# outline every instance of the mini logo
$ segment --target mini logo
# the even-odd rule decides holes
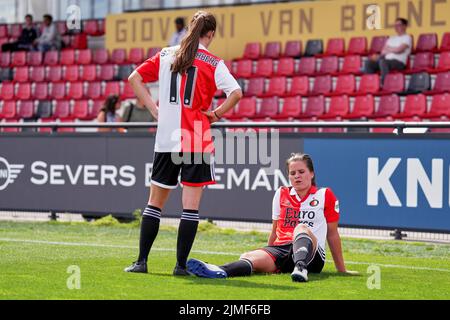
[[[295,253],[304,252],[308,252],[308,249],[306,247],[302,247],[298,249],[297,249]]]
[[[5,189],[9,184],[13,183],[23,169],[24,165],[18,164],[9,164],[7,160],[1,157],[0,158],[0,191]]]
[[[310,204],[310,206],[314,207],[318,205],[319,203],[320,202],[316,199],[312,200],[309,204]]]

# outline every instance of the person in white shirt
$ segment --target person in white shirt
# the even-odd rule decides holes
[[[176,30],[173,34],[170,40],[169,45],[170,46],[175,46],[180,44],[182,40],[186,33],[186,30],[184,18],[180,17],[179,17],[175,19],[175,24]]]
[[[408,20],[401,18],[397,18],[395,24],[395,30],[398,35],[390,36],[382,50],[380,55],[373,55],[366,61],[363,72],[368,73],[375,73],[380,71],[381,75],[381,83],[383,83],[386,75],[392,70],[405,70],[412,47],[412,37],[406,33],[406,31],[408,24]]]
[[[43,16],[44,29],[43,27],[42,33],[34,42],[35,48],[39,51],[44,52],[55,49],[59,50],[61,46],[61,40],[60,35],[57,29],[55,24],[53,22],[53,17],[47,14]]]

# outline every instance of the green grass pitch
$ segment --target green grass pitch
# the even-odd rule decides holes
[[[292,283],[289,274],[265,275],[255,275],[251,277],[228,279],[202,279],[194,277],[173,277],[171,273],[175,263],[176,228],[162,227],[150,256],[149,274],[131,274],[121,271],[136,258],[139,229],[131,225],[118,225],[102,226],[85,223],[32,223],[0,222],[0,299],[259,299],[432,299],[450,299],[450,245],[393,241],[364,240],[343,238],[344,255],[349,269],[358,271],[360,276],[346,276],[336,274],[329,251],[324,271],[319,275],[311,274],[309,283]],[[267,238],[267,234],[253,232],[243,233],[227,230],[220,230],[202,223],[191,256],[213,263],[220,264],[237,259],[240,253],[263,246]],[[380,289],[369,289],[367,283],[371,274],[367,272],[370,265],[377,265],[380,269]],[[79,268],[80,289],[69,289],[67,284],[73,274],[68,272],[68,267],[73,265]]]

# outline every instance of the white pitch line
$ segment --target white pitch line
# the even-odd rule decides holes
[[[20,239],[4,238],[0,238],[0,241],[10,242],[33,243],[37,244],[56,245],[70,246],[89,247],[121,248],[122,249],[138,249],[138,246],[114,245],[109,244],[91,243],[69,242],[61,242],[40,240]],[[351,261],[345,261],[346,264],[361,265],[376,265],[381,267],[390,268],[395,268],[415,270],[433,271],[446,272],[450,273],[450,269],[437,268],[427,267],[420,267],[403,265],[389,264],[385,264],[365,262]],[[193,253],[219,255],[239,256],[240,253],[214,251],[192,250]],[[175,252],[175,249],[167,248],[152,248],[152,250],[157,251]],[[325,261],[331,263],[333,261]]]

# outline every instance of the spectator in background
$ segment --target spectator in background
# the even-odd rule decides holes
[[[39,51],[44,52],[51,50],[59,50],[61,47],[61,37],[58,31],[56,26],[53,22],[53,17],[47,13],[43,17],[43,23],[44,25],[41,36],[34,41],[35,48]]]
[[[120,109],[120,98],[116,95],[110,95],[106,100],[103,106],[100,110],[97,116],[97,122],[102,123],[109,123],[120,122],[122,121],[121,117],[117,114],[117,110]],[[98,132],[106,132],[117,131],[115,128],[98,128]]]
[[[176,32],[174,32],[169,43],[169,46],[175,46],[180,44],[182,40],[186,33],[186,30],[184,18],[180,17],[177,17],[175,20]]]
[[[37,29],[34,27],[33,20],[33,16],[28,13],[25,17],[25,25],[22,30],[21,34],[16,42],[6,43],[2,45],[2,51],[18,51],[20,50],[27,51],[31,50],[33,46],[33,42],[37,39],[38,35]]]
[[[150,112],[138,98],[134,104],[132,101],[125,107],[122,118],[124,122],[151,122],[155,121],[154,117],[152,116]],[[148,128],[128,128],[127,131],[130,132],[144,132],[148,131]]]
[[[395,30],[398,35],[390,36],[382,50],[380,55],[373,55],[366,61],[363,72],[368,73],[375,73],[380,71],[381,75],[381,83],[383,84],[386,75],[392,70],[405,70],[412,47],[412,37],[406,33],[406,31],[408,24],[408,20],[401,18],[397,18],[395,24]]]

